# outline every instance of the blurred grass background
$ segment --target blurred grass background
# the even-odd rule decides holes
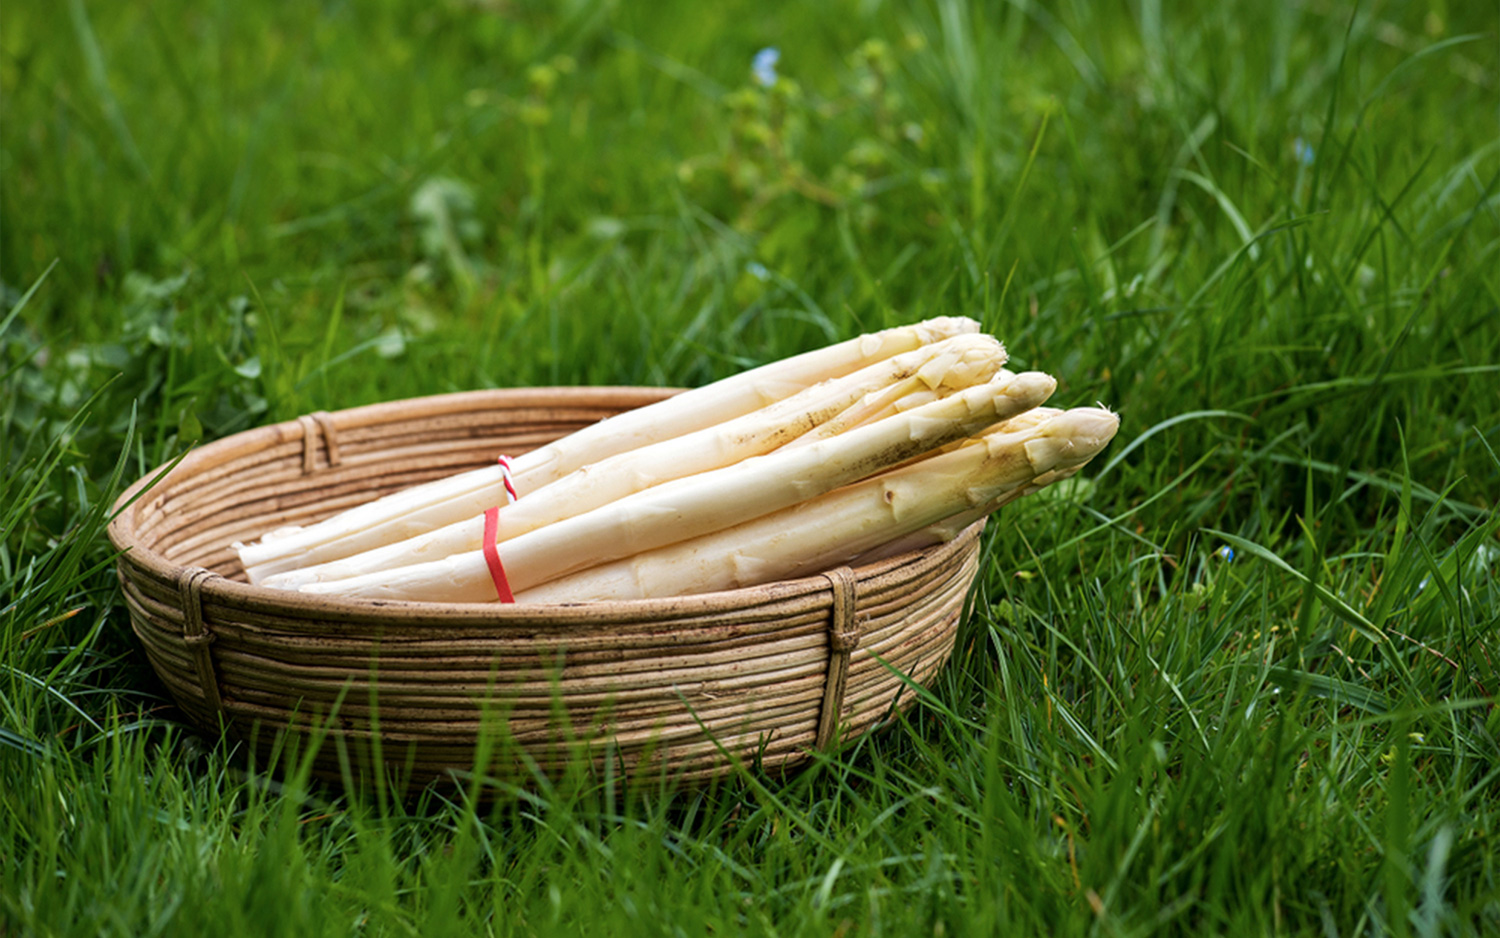
[[[0,485],[0,930],[23,934],[606,933],[1483,934],[1498,929],[1496,692],[1500,370],[1500,61],[1494,5],[1449,3],[867,2],[818,5],[568,2],[66,3],[0,5]],[[1016,365],[1055,373],[1061,406],[1101,401],[1123,412],[1121,436],[1082,482],[1011,507],[991,525],[981,581],[952,666],[908,719],[787,784],[750,773],[703,793],[641,789],[622,797],[582,775],[483,805],[434,793],[415,806],[349,798],[244,764],[231,745],[183,730],[133,642],[100,532],[117,489],[196,442],[321,408],[478,387],[560,384],[701,384],[744,367],[887,325],[946,313],[973,315],[1007,344]]]

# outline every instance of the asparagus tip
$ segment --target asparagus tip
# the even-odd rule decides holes
[[[1017,404],[1017,410],[1025,410],[1039,405],[1050,397],[1056,388],[1056,379],[1044,372],[1030,371],[1016,374],[1006,383],[1000,393]]]
[[[1120,416],[1104,407],[1080,407],[1067,410],[1048,420],[1040,427],[1037,437],[1025,443],[1025,451],[1037,475],[1057,470],[1077,467],[1087,462],[1104,449],[1116,433]]]
[[[934,317],[916,324],[916,328],[924,343],[950,336],[980,332],[980,324],[970,317],[958,316]]]

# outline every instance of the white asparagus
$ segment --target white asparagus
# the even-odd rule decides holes
[[[972,524],[1016,500],[1032,494],[1050,485],[1073,476],[1082,465],[1046,473],[1022,487],[1005,493],[978,507],[949,517],[862,553],[847,561],[850,565],[857,566],[875,562],[951,541]]]
[[[498,526],[502,542],[656,485],[723,467],[771,451],[857,406],[864,399],[894,387],[933,394],[933,389],[953,391],[990,382],[1001,370],[1006,353],[998,340],[983,334],[964,334],[902,353],[843,377],[822,382],[774,404],[738,418],[678,437],[615,455],[582,468],[544,488],[499,509]],[[485,523],[481,514],[411,538],[382,545],[370,533],[354,538],[368,544],[365,550],[331,562],[301,567],[265,578],[263,586],[295,590],[308,583],[336,580],[443,558],[481,548]]]
[[[871,423],[941,398],[945,389],[913,388],[908,382],[873,391],[857,403],[828,421],[813,428],[801,436],[785,444],[784,448],[789,449],[806,445],[835,436],[850,429]]]
[[[1103,449],[1118,428],[1118,416],[1100,408],[1077,408],[1012,432],[990,432],[953,450],[865,480],[734,527],[575,573],[518,593],[517,602],[577,602],[682,595],[742,587],[816,573],[862,557],[886,542],[959,518],[974,519],[1060,475],[1072,473]]]
[[[572,572],[726,528],[806,500],[972,434],[1042,403],[1056,387],[1054,378],[1033,371],[961,391],[946,398],[807,447],[755,457],[724,468],[668,482],[500,543],[498,551],[512,590],[518,592]],[[301,591],[375,599],[471,602],[494,601],[495,592],[482,551],[473,551],[438,560],[340,580],[304,585]]]
[[[1004,429],[1016,429],[1033,426],[1046,418],[1063,412],[1057,408],[1037,407],[1022,412],[1014,416],[1001,421],[984,432],[999,432]],[[969,440],[965,438],[952,442],[941,448],[939,452],[947,452],[967,444]],[[1003,381],[1014,377],[1014,373],[1003,369],[996,376],[995,381]],[[927,458],[935,453],[921,453],[906,462],[911,463]],[[905,410],[905,406],[891,408],[883,417]],[[906,463],[891,468],[902,468]],[[857,425],[862,427],[868,422]]]
[[[997,511],[1005,505],[1073,475],[1085,464],[1086,460],[1038,476],[1025,486],[1005,493],[990,501],[883,544],[848,561],[852,565],[863,565],[950,541],[973,523]],[[1012,433],[1031,428],[1064,412],[1056,408],[1038,407],[992,427],[987,433]]]
[[[941,317],[877,332],[761,366],[599,422],[514,459],[514,481],[522,492],[531,492],[580,468],[608,456],[724,422],[784,398],[818,382],[845,375],[861,367],[952,336],[979,332],[978,322],[965,317]],[[457,521],[505,501],[501,469],[486,467],[394,493],[310,526],[281,528],[264,536],[259,543],[234,545],[252,583],[292,568],[336,559],[363,548],[345,550],[345,539],[359,532],[377,528],[381,543],[404,539]]]

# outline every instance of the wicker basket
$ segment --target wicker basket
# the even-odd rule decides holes
[[[510,740],[508,762],[479,767],[503,775],[529,759],[550,771],[582,745],[591,759],[613,761],[629,773],[664,772],[684,781],[723,775],[737,759],[783,769],[808,758],[810,749],[859,735],[914,699],[907,681],[926,682],[950,655],[963,602],[976,572],[980,523],[949,544],[864,567],[733,591],[670,599],[552,605],[448,604],[339,600],[249,586],[230,544],[285,524],[308,523],[397,489],[490,463],[497,453],[519,453],[617,412],[659,400],[672,392],[657,389],[600,387],[467,392],[319,413],[232,436],[196,449],[151,488],[152,473],[123,494],[109,532],[134,630],[177,704],[199,727],[249,741],[265,756],[285,729],[327,728],[312,770],[333,781],[378,759],[412,786],[474,767],[480,738],[498,729]]]

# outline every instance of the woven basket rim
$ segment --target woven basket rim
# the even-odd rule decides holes
[[[673,597],[564,603],[483,603],[376,600],[278,590],[214,574],[203,579],[201,590],[207,599],[297,620],[375,624],[424,623],[451,625],[514,624],[542,621],[554,626],[581,624],[605,616],[617,621],[654,621],[759,606],[830,590],[828,578],[822,572],[750,587]],[[147,574],[173,581],[198,568],[171,562],[136,532],[136,508],[159,486],[168,486],[174,476],[190,476],[197,465],[235,453],[249,453],[303,438],[305,421],[294,419],[246,430],[194,447],[176,460],[153,468],[126,488],[115,501],[106,534],[117,552],[116,563],[128,563]],[[678,388],[602,385],[486,389],[454,392],[368,404],[321,414],[342,431],[379,424],[394,418],[410,419],[414,412],[449,413],[499,401],[515,406],[589,405],[608,393],[640,397],[640,406],[679,392]],[[901,578],[947,564],[983,531],[983,518],[948,542],[853,568],[864,592],[878,592],[886,578]]]

